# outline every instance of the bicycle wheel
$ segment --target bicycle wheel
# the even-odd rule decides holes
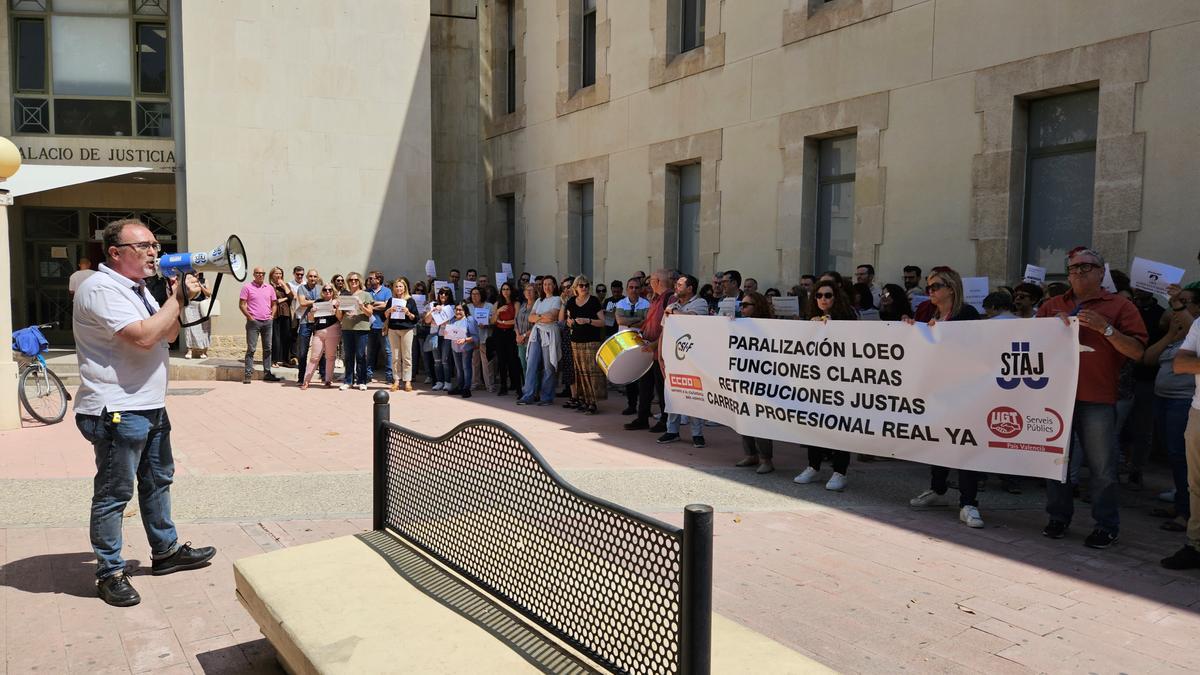
[[[54,424],[62,420],[67,411],[68,394],[65,387],[57,375],[48,369],[32,366],[23,370],[19,377],[19,397],[26,410],[37,420],[45,424]]]

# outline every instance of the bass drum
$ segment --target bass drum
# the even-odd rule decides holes
[[[654,360],[653,352],[642,350],[647,343],[638,331],[626,330],[614,334],[603,343],[597,352],[596,361],[610,382],[617,385],[625,385],[636,381],[652,367]]]

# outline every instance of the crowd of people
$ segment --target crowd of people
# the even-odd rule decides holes
[[[295,266],[288,281],[282,268],[255,268],[238,299],[246,324],[245,383],[251,383],[259,344],[265,381],[278,381],[273,366],[296,365],[300,386],[306,390],[317,375],[326,388],[337,385],[336,363],[344,363],[339,388],[364,390],[375,379],[395,390],[414,391],[414,377],[435,391],[467,398],[481,391],[514,397],[516,405],[561,406],[586,415],[598,415],[611,389],[595,358],[604,341],[620,330],[637,330],[656,358],[642,378],[623,387],[625,430],[656,432],[660,444],[679,442],[686,423],[693,447],[704,448],[706,421],[665,412],[660,339],[666,316],[728,314],[772,320],[786,306],[788,319],[825,321],[880,320],[903,324],[1058,317],[1080,321],[1081,354],[1068,482],[1047,481],[1045,537],[1066,537],[1086,466],[1094,527],[1084,544],[1105,549],[1119,536],[1118,484],[1122,472],[1130,489],[1140,489],[1145,465],[1155,446],[1165,447],[1175,487],[1159,497],[1169,505],[1155,510],[1165,531],[1187,531],[1189,543],[1162,564],[1174,568],[1200,568],[1200,517],[1190,518],[1190,497],[1200,493],[1200,395],[1196,394],[1200,283],[1171,287],[1166,308],[1152,293],[1132,288],[1127,275],[1111,270],[1113,289],[1106,288],[1106,263],[1098,252],[1081,246],[1067,255],[1065,280],[995,287],[982,301],[982,312],[966,301],[962,276],[952,268],[904,266],[900,283],[877,283],[872,265],[859,265],[850,279],[834,271],[805,276],[784,294],[734,270],[722,271],[705,284],[690,274],[664,269],[594,285],[585,275],[504,277],[498,285],[474,269],[449,271],[448,280],[389,278],[382,272],[332,274],[327,281],[317,270]],[[807,467],[793,479],[799,485],[817,482],[826,461],[833,465],[825,489],[846,490],[852,449],[809,446]],[[983,527],[978,495],[986,475],[958,469],[958,518],[969,527]],[[949,506],[950,468],[931,467],[929,488],[909,501],[913,508]],[[744,456],[736,465],[767,474],[775,470],[771,439],[742,437]],[[188,352],[207,350],[207,342],[187,331]],[[1006,491],[1022,490],[1016,477],[996,476]]]

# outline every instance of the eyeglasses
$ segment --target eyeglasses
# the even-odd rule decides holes
[[[819,299],[830,299],[834,298],[834,293],[830,292],[824,293],[814,293],[815,297]]]
[[[161,245],[156,242],[134,242],[130,243],[114,244],[115,247],[129,247],[134,248],[143,253],[151,251],[157,252],[161,252]]]
[[[948,285],[940,282],[936,282],[926,286],[926,291],[928,295],[936,291],[948,288]]]
[[[361,283],[361,280],[358,278],[349,278],[346,283]]]
[[[1067,265],[1067,271],[1068,275],[1080,275],[1089,273],[1100,268],[1101,266],[1090,263],[1079,263],[1072,265]]]
[[[252,274],[255,276],[264,276],[265,274],[266,273],[261,271],[257,271]]]

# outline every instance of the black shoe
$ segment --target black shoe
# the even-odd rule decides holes
[[[666,432],[666,424],[664,421],[660,421],[648,429],[652,433],[662,433]]]
[[[621,411],[621,415],[632,415],[637,413],[636,408],[632,407],[627,407]]]
[[[470,398],[473,396],[469,390],[465,390],[461,392],[461,397],[465,399]]]
[[[1117,542],[1118,535],[1109,533],[1101,529],[1096,528],[1085,540],[1085,546],[1096,549],[1105,549]]]
[[[706,446],[705,438],[701,435],[692,437],[692,443],[694,448],[705,448]]]
[[[141,600],[140,596],[130,583],[125,574],[119,573],[99,581],[97,585],[98,596],[108,604],[117,607],[127,607],[139,604]]]
[[[649,429],[649,424],[647,420],[638,418],[630,422],[624,424],[623,427],[627,430],[644,430]]]
[[[1061,539],[1065,537],[1068,526],[1068,524],[1060,521],[1052,520],[1043,528],[1042,533],[1043,536],[1053,539]]]
[[[675,433],[665,433],[659,437],[656,442],[660,444],[665,444],[674,442],[680,440],[679,434]]]
[[[516,405],[523,406],[532,405],[533,401],[526,400],[522,398],[516,401]]]
[[[591,416],[598,414],[597,406],[591,405],[586,408],[585,414]]]
[[[190,541],[182,545],[173,555],[168,558],[152,561],[152,575],[163,575],[179,571],[194,569],[206,566],[215,555],[216,549],[212,547],[191,548]]]
[[[1200,568],[1200,551],[1189,544],[1184,546],[1172,556],[1162,559],[1160,564],[1165,568],[1175,570],[1196,569]]]
[[[573,398],[562,404],[562,407],[566,409],[578,408],[582,404],[576,399]]]
[[[278,382],[282,380],[279,377],[270,372],[265,372],[262,378],[264,382]]]
[[[243,384],[251,384],[252,380],[252,376],[248,374],[244,374],[242,381]]]
[[[507,389],[502,387],[497,393],[498,396],[505,396],[509,393]]]

